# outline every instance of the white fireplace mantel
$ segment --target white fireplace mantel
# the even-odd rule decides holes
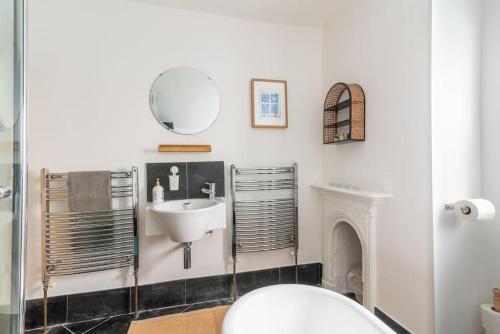
[[[365,190],[358,190],[350,188],[350,189],[340,187],[325,185],[312,185],[312,187],[317,189],[321,191],[321,192],[325,194],[338,195],[350,196],[362,199],[374,201],[378,201],[390,198],[392,198],[391,194],[376,192]]]
[[[323,286],[327,288],[332,288],[334,279],[333,238],[335,228],[342,223],[346,223],[350,224],[357,234],[361,243],[362,251],[363,302],[364,306],[373,312],[376,305],[376,299],[377,275],[376,271],[377,267],[376,260],[376,238],[377,208],[378,204],[387,199],[392,198],[391,194],[363,190],[349,189],[340,187],[325,185],[313,185],[312,187],[322,192],[323,217]]]

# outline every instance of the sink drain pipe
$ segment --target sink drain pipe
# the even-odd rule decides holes
[[[184,243],[184,269],[190,269],[191,267],[191,242],[186,242],[188,243]]]

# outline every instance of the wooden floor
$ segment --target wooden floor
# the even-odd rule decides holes
[[[128,334],[220,334],[221,330],[222,322],[229,306],[221,306],[213,308],[205,309],[184,313],[169,315],[145,320],[133,321],[129,327]]]

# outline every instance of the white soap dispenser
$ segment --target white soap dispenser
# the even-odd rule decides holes
[[[153,204],[163,203],[164,201],[164,190],[162,186],[160,184],[160,180],[158,177],[156,180],[156,185],[153,187],[152,192]]]
[[[177,191],[179,188],[179,175],[177,174],[179,171],[178,167],[176,166],[172,166],[170,169],[170,171],[172,175],[169,175],[169,187],[170,191]]]

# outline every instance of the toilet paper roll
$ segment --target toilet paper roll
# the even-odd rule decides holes
[[[489,201],[485,199],[468,199],[466,200],[460,200],[455,203],[455,213],[457,217],[461,220],[468,221],[475,221],[490,220],[494,219],[495,215],[495,208],[493,204]]]

